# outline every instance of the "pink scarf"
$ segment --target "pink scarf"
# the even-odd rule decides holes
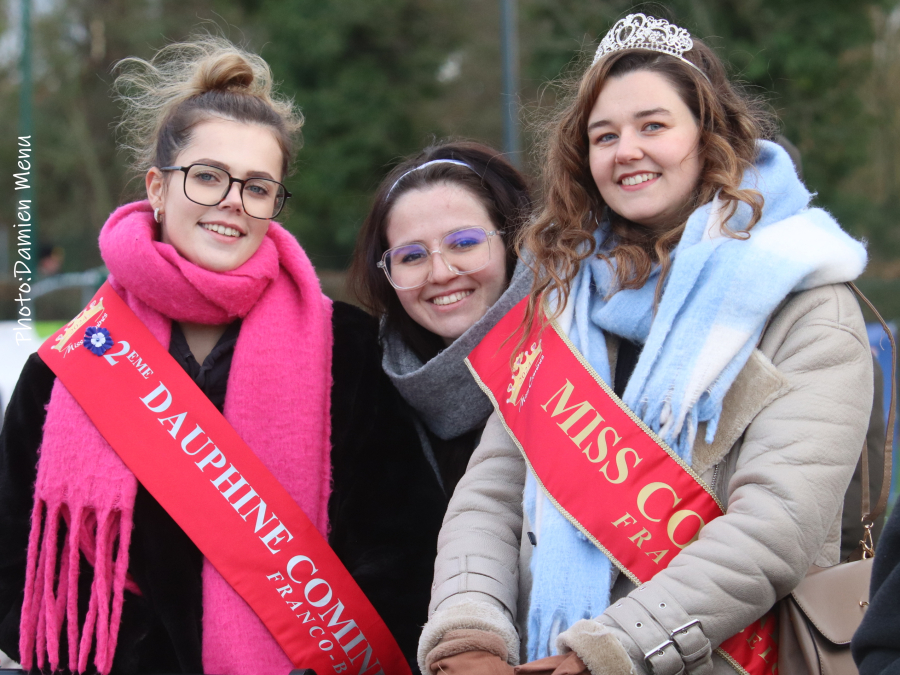
[[[223,414],[324,535],[327,531],[327,506],[330,490],[331,303],[323,294],[311,264],[293,236],[273,221],[258,251],[242,266],[225,274],[207,271],[182,258],[172,246],[157,241],[157,228],[147,201],[123,205],[112,214],[100,233],[100,252],[110,271],[111,284],[164,347],[168,347],[172,320],[219,325],[243,318],[229,376]],[[69,670],[84,672],[96,637],[95,668],[104,675],[112,668],[125,589],[140,592],[127,577],[129,547],[137,482],[58,379],[53,386],[39,456],[20,632],[20,652],[24,669],[32,669],[35,653],[38,668],[59,669],[60,633],[66,619]],[[205,672],[226,675],[286,675],[292,668],[290,661],[252,610],[204,558],[203,574],[203,664]],[[77,618],[79,549],[95,569],[88,614],[80,631]],[[67,534],[61,553],[56,551],[61,518],[67,523]]]

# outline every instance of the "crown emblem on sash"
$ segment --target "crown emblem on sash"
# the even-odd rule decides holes
[[[56,339],[56,344],[50,348],[61,352],[71,338],[87,323],[94,317],[104,311],[103,302],[102,297],[97,300],[92,301],[90,305],[83,310],[71,321],[66,325],[64,330]]]
[[[523,385],[533,365],[542,351],[541,341],[532,344],[531,348],[523,351],[516,357],[512,367],[512,381],[507,390],[510,395],[506,402],[516,404]]]

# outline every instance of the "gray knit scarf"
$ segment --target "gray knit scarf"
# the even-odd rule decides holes
[[[483,424],[492,411],[492,405],[470,374],[464,362],[465,357],[512,307],[528,294],[532,281],[532,273],[527,266],[519,262],[506,291],[484,316],[448,347],[424,364],[394,331],[384,332],[382,336],[383,348],[383,368],[401,395],[417,413],[420,420],[432,433],[445,440],[455,438]],[[430,445],[425,438],[425,455],[430,454]]]

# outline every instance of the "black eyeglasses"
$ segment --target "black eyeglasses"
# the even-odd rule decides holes
[[[271,179],[254,177],[243,179],[234,178],[223,168],[202,164],[193,164],[188,166],[174,166],[162,167],[160,171],[182,171],[184,175],[184,194],[191,202],[206,206],[214,206],[220,204],[227,196],[233,183],[240,183],[240,196],[245,213],[253,218],[269,220],[276,217],[283,209],[286,199],[291,196],[282,183]]]

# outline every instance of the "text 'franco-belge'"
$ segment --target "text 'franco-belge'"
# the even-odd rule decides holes
[[[298,585],[296,590],[288,583],[276,583],[273,592],[281,596],[302,627],[314,638],[319,638],[318,647],[324,652],[331,652],[337,644],[346,655],[349,664],[341,657],[328,656],[334,661],[334,672],[341,673],[349,670],[351,663],[355,668],[355,675],[385,675],[377,658],[373,658],[373,649],[353,618],[341,619],[346,605],[334,593],[328,581],[317,575],[320,571],[315,562],[307,555],[295,555],[287,561],[285,568],[265,575],[270,582],[284,582],[289,580]],[[197,459],[194,463],[199,471],[210,476],[210,485],[221,494],[247,527],[252,527],[262,545],[273,555],[281,552],[283,545],[293,540],[294,536],[267,505],[264,499],[198,424],[185,424],[188,415],[186,411],[157,418],[182,453]],[[148,411],[158,415],[171,412],[174,397],[161,381],[155,389],[140,399]],[[326,626],[320,627],[318,619]]]

